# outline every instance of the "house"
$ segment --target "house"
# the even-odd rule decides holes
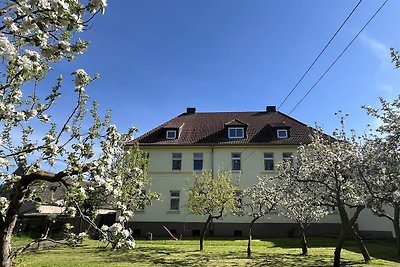
[[[159,126],[127,144],[130,145],[138,144],[149,155],[149,165],[148,174],[151,179],[151,189],[162,194],[162,201],[156,201],[151,205],[137,211],[130,224],[135,236],[142,236],[151,231],[156,236],[164,236],[163,225],[167,226],[174,235],[186,237],[198,235],[205,220],[203,216],[191,215],[186,212],[185,207],[187,200],[186,190],[188,179],[193,176],[193,172],[200,172],[204,170],[210,170],[214,173],[219,169],[232,171],[233,176],[239,178],[241,188],[247,187],[257,182],[257,177],[264,176],[275,176],[275,165],[284,159],[294,156],[299,145],[310,143],[313,129],[295,119],[277,111],[275,106],[267,106],[265,111],[247,112],[196,112],[196,108],[187,108],[186,112]],[[259,237],[286,236],[296,235],[298,230],[296,224],[274,212],[260,220],[254,227],[254,235]],[[236,217],[230,215],[221,220],[214,220],[211,226],[209,234],[217,236],[232,237],[245,236],[248,228],[249,217]],[[340,218],[336,212],[332,212],[320,222],[311,225],[310,233],[314,235],[330,235],[337,234],[340,230]],[[361,231],[390,234],[390,225],[382,230],[368,223],[358,222]],[[369,221],[372,214],[363,219]]]
[[[85,221],[78,215],[72,218],[66,214],[64,207],[57,206],[56,203],[59,200],[63,200],[67,191],[66,187],[61,182],[43,182],[43,183],[31,185],[30,190],[36,192],[34,199],[24,200],[18,214],[18,217],[14,231],[17,234],[22,234],[43,235],[49,227],[49,234],[58,236],[62,235],[65,223],[68,223],[74,227],[73,232],[77,234],[81,232],[92,230],[89,232],[92,236],[96,234],[88,223]],[[104,224],[110,225],[115,222],[116,215],[116,211],[106,204],[103,204],[97,211],[98,217],[95,222],[100,226]],[[10,191],[0,184],[0,195],[9,198],[10,194]],[[90,186],[86,181],[81,183],[85,187]],[[71,183],[69,179],[67,183]]]

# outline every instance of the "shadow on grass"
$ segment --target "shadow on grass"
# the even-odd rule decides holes
[[[99,246],[94,242],[81,245],[76,248],[55,248],[46,252],[47,256],[51,254],[54,259],[58,259],[62,256],[67,259],[70,255],[88,262],[93,262],[99,266],[117,266],[121,265],[144,266],[199,266],[288,266],[332,266],[333,252],[335,243],[335,239],[317,239],[313,238],[309,240],[310,248],[310,256],[300,256],[301,250],[296,238],[290,239],[270,239],[265,241],[254,241],[252,258],[248,260],[246,252],[246,242],[242,240],[235,241],[217,240],[207,243],[203,252],[198,251],[198,245],[188,241],[174,242],[170,241],[142,242],[133,250],[112,251],[111,247]],[[400,262],[396,256],[395,245],[393,241],[373,240],[366,241],[372,257],[393,262],[394,264]],[[346,253],[353,252],[358,254],[351,253],[343,256],[342,264],[346,266],[362,265],[362,258],[354,241],[346,240],[345,245]]]
[[[366,239],[368,240],[364,240],[364,242],[372,258],[378,259],[400,263],[400,256],[398,255],[397,254],[396,249],[396,245],[394,240],[370,240]],[[345,249],[353,252],[361,254],[361,253],[355,241],[346,241],[344,245]]]
[[[223,251],[216,249],[211,249],[201,252],[197,250],[180,250],[175,248],[165,247],[148,247],[144,248],[138,248],[128,253],[111,253],[107,256],[103,254],[105,262],[110,263],[139,263],[151,265],[166,266],[261,266],[332,266],[332,257],[327,257],[326,254],[319,255],[315,254],[307,256],[303,256],[295,253],[268,253],[268,251],[260,250],[253,252],[253,256],[250,260],[246,256],[245,246],[242,250],[227,251]],[[347,261],[346,264],[351,265],[359,264],[362,262],[356,261]],[[104,250],[98,252],[104,253]]]

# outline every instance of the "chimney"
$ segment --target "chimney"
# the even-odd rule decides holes
[[[196,112],[196,108],[190,107],[188,107],[186,113],[187,114],[195,114]]]
[[[266,112],[269,112],[267,113],[272,112],[276,112],[276,106],[266,106]]]

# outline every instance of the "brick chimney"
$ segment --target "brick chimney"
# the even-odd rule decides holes
[[[272,112],[276,112],[276,106],[266,106],[266,112],[269,112],[267,113]]]
[[[186,111],[186,114],[195,114],[196,112],[196,108],[192,107],[188,107]]]

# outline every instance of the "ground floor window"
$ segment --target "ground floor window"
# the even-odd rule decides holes
[[[180,194],[180,191],[170,191],[170,210],[173,211],[179,211]]]

